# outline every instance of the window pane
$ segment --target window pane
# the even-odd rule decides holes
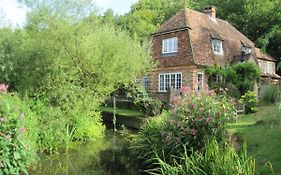
[[[160,91],[164,91],[164,75],[160,75],[159,85],[159,89]]]
[[[144,77],[144,86],[145,90],[148,90],[149,88],[149,83],[150,85],[149,80],[149,79],[146,75],[146,77]]]
[[[181,74],[177,74],[176,85],[176,90],[180,89],[182,85],[181,82]]]
[[[215,54],[223,54],[222,45],[222,41],[215,39],[213,39],[212,42],[212,47]]]
[[[175,90],[176,88],[176,75],[175,74],[171,74],[171,85]]]
[[[203,88],[203,74],[202,73],[198,73],[197,75],[198,81],[198,90],[202,90]]]
[[[179,38],[176,37],[172,38],[164,39],[162,42],[162,53],[170,53],[177,52],[178,48],[178,39]]]
[[[167,74],[165,76],[165,90],[168,90],[169,85],[170,83],[169,84],[170,80],[170,76],[171,75]]]

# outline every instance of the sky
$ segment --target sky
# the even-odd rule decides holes
[[[0,10],[1,8],[3,12],[4,10],[5,18],[5,19],[9,21],[13,27],[15,27],[19,26],[19,27],[23,26],[25,22],[26,10],[19,6],[21,5],[17,3],[17,0],[0,0]],[[113,9],[114,12],[118,14],[123,14],[129,12],[130,8],[132,4],[137,2],[139,0],[94,0],[96,4],[101,11],[104,11],[109,8]],[[0,24],[2,23],[0,20]]]

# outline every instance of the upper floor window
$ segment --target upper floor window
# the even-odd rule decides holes
[[[223,52],[222,41],[217,39],[212,39],[212,45],[213,51],[214,53],[219,55],[223,55]]]
[[[251,48],[244,46],[243,45],[241,49],[244,54],[250,54],[251,52]]]
[[[271,62],[268,62],[268,73],[273,74],[275,73],[275,64]]]
[[[176,53],[178,50],[178,39],[177,37],[173,37],[173,38],[164,39],[162,42],[162,53],[165,54],[172,53]]]
[[[167,91],[170,85],[172,87],[176,90],[180,89],[182,85],[182,74],[180,73],[167,73],[165,74],[159,74],[159,92],[167,92]]]
[[[266,74],[267,72],[267,66],[266,61],[259,61],[259,66],[262,72],[262,73]]]
[[[266,61],[259,61],[259,66],[262,72],[262,73],[267,74],[267,73],[270,74],[274,74],[275,72],[275,63]]]

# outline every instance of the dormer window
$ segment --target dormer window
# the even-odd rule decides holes
[[[178,39],[177,37],[173,37],[173,38],[164,39],[162,42],[162,54],[176,53],[178,50]]]
[[[218,55],[223,55],[223,52],[222,41],[218,39],[212,39],[212,44],[213,52]]]
[[[251,53],[251,48],[244,46],[243,45],[241,49],[244,54],[246,54],[246,55]]]

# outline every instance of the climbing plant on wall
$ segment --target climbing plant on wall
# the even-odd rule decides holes
[[[243,95],[248,91],[254,89],[254,83],[255,81],[260,82],[261,72],[258,66],[252,63],[247,62],[249,63],[241,63],[225,67],[225,68],[220,67],[216,65],[215,66],[211,66],[206,68],[205,72],[209,77],[209,86],[214,89],[217,90],[224,87],[228,88],[228,90],[232,91],[231,94],[234,91],[238,91],[235,93],[231,95],[235,96],[235,97]]]

